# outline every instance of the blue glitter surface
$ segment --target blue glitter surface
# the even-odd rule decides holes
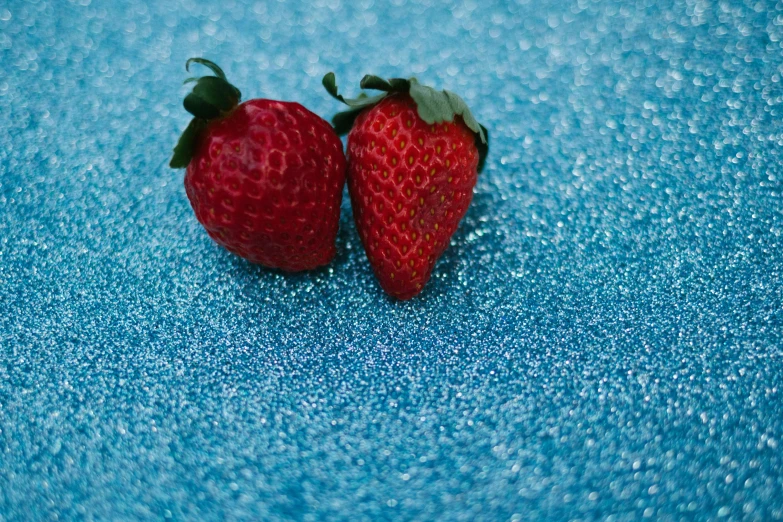
[[[243,1],[6,0],[0,3],[0,520],[238,520],[242,519],[357,520],[679,519],[783,519],[783,247],[783,2],[554,0],[509,2]],[[407,76],[460,93],[492,135],[491,151],[470,209],[422,296],[404,304],[387,299],[374,280],[344,200],[337,258],[328,268],[293,276],[253,266],[214,245],[195,219],[182,187],[183,172],[166,168],[171,149],[189,117],[181,106],[185,60],[193,55],[216,59],[246,96],[297,101],[327,117],[341,108],[320,87],[321,75],[333,69],[344,92],[355,95],[361,75]]]

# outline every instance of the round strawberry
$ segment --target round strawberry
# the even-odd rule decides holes
[[[447,247],[471,201],[473,189],[488,150],[486,129],[477,123],[463,100],[449,91],[439,91],[421,85],[415,80],[394,79],[387,81],[375,76],[365,76],[360,87],[385,91],[377,96],[346,99],[338,94],[333,73],[328,73],[322,82],[330,94],[350,107],[349,111],[336,115],[333,122],[339,135],[349,131],[347,149],[349,194],[359,235],[373,270],[382,288],[390,295],[403,300],[412,298],[419,293],[430,278],[435,263]]]
[[[287,271],[309,270],[326,264],[334,257],[346,163],[339,137],[327,122],[297,103],[255,99],[240,103],[241,92],[228,82],[222,70],[209,60],[194,58],[187,61],[186,70],[194,62],[210,68],[216,75],[188,79],[196,85],[184,101],[184,106],[194,117],[178,142],[170,164],[172,168],[187,167],[184,183],[187,195],[197,218],[212,239],[230,251],[254,263]]]

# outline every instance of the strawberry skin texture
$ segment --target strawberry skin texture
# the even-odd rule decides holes
[[[415,102],[406,94],[399,93],[387,97],[375,106],[359,115],[348,137],[348,186],[357,229],[370,263],[381,286],[388,294],[401,300],[410,299],[419,293],[430,278],[434,265],[446,248],[469,206],[476,181],[479,158],[474,135],[458,116],[453,122],[429,125],[418,116]]]
[[[345,181],[346,163],[340,140],[327,122],[297,103],[255,99],[240,104],[225,117],[210,122],[201,137],[187,169],[184,181],[186,192],[197,218],[212,239],[230,251],[254,263],[287,271],[309,270],[329,263],[336,254],[335,241],[338,230],[342,189]]]

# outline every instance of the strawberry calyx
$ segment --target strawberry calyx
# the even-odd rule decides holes
[[[241,99],[241,92],[236,87],[229,83],[223,70],[215,63],[203,58],[190,58],[186,63],[186,72],[192,63],[200,64],[208,68],[213,72],[214,76],[191,77],[185,80],[184,84],[195,83],[193,89],[185,98],[183,104],[186,110],[194,116],[175,146],[170,164],[170,168],[182,168],[187,167],[193,155],[199,135],[210,120],[223,117],[232,111],[239,103]]]
[[[488,151],[489,138],[487,129],[477,121],[462,98],[453,92],[445,90],[439,91],[419,83],[416,78],[405,79],[397,78],[386,80],[374,75],[365,75],[360,82],[360,88],[383,91],[380,95],[370,96],[363,92],[355,99],[346,98],[339,94],[334,73],[329,71],[322,79],[322,84],[331,96],[348,106],[348,110],[336,114],[332,120],[336,133],[341,136],[350,131],[356,119],[361,112],[375,105],[388,96],[397,93],[409,94],[416,104],[419,117],[428,124],[452,122],[456,116],[460,116],[465,124],[475,134],[475,144],[479,153],[478,172],[482,171]]]

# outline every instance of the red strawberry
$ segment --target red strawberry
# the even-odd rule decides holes
[[[188,59],[186,69],[193,61],[209,67],[216,75],[187,80],[196,82],[193,91],[185,98],[184,107],[195,116],[177,144],[170,166],[174,168],[187,167],[184,183],[187,194],[197,218],[212,239],[230,251],[254,263],[289,271],[309,270],[326,264],[334,258],[346,164],[340,140],[328,123],[298,103],[256,99],[239,104],[241,93],[228,82],[222,70],[215,64],[203,59]]]
[[[419,293],[430,278],[435,263],[447,247],[470,203],[477,176],[487,151],[487,130],[478,124],[461,98],[447,91],[439,92],[419,84],[415,79],[386,81],[374,76],[365,76],[360,87],[386,91],[378,96],[347,100],[338,94],[333,73],[324,76],[324,85],[333,96],[351,107],[349,111],[337,115],[333,121],[340,134],[350,129],[347,148],[348,184],[356,225],[368,258],[381,286],[388,294],[405,301]]]

